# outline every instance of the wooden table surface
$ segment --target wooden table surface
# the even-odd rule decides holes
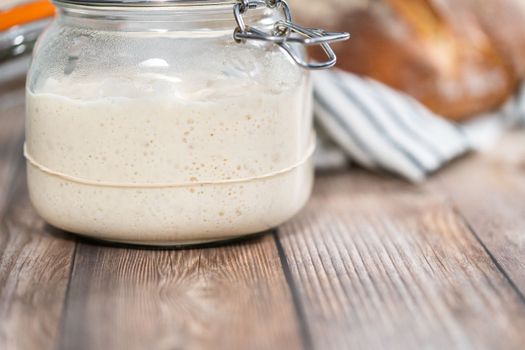
[[[179,250],[149,250],[100,245],[52,228],[36,215],[29,202],[25,181],[25,167],[21,152],[23,140],[23,91],[20,80],[0,87],[0,349],[126,349],[461,349],[525,349],[525,132],[516,132],[505,137],[499,148],[490,154],[469,156],[457,161],[422,185],[411,185],[396,179],[356,170],[319,174],[312,199],[299,216],[273,231],[254,238],[226,245]]]

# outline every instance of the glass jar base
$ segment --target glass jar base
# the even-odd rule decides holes
[[[72,182],[46,173],[28,163],[28,182],[29,192],[33,205],[42,218],[50,224],[63,230],[99,240],[139,245],[164,246],[193,245],[228,240],[266,231],[283,223],[295,215],[305,204],[310,195],[313,181],[313,165],[311,160],[290,172],[274,178],[239,184],[200,186],[193,188],[129,189],[100,187]]]
[[[220,246],[247,241],[270,234],[276,228],[272,228],[267,230],[255,233],[241,234],[221,237],[217,237],[199,240],[177,241],[160,241],[134,240],[110,240],[93,236],[75,233],[66,231],[66,233],[74,237],[78,237],[83,240],[104,246],[121,247],[125,248],[164,249],[186,249],[194,247],[202,248]],[[58,226],[57,229],[61,230]]]

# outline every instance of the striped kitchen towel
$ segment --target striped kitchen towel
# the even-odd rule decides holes
[[[451,122],[437,116],[413,98],[374,80],[337,70],[314,72],[315,100],[315,111],[318,123],[324,131],[349,159],[367,168],[396,174],[414,182],[421,181],[450,161],[470,151],[486,148],[493,144],[505,129],[521,124],[525,121],[525,87],[499,110],[475,118],[470,122],[460,124]]]

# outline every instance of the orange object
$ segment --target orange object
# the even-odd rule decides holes
[[[36,1],[16,6],[4,11],[0,11],[0,31],[8,29],[14,26],[23,24],[53,16],[55,11],[54,6],[47,0],[38,0]]]

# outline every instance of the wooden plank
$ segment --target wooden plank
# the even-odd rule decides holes
[[[507,134],[500,144],[490,152],[467,158],[454,164],[439,176],[440,181],[435,184],[436,191],[446,193],[476,233],[479,239],[490,253],[495,261],[519,289],[522,296],[525,295],[525,132],[522,130]]]
[[[170,250],[147,250],[107,247],[85,243],[79,245],[68,297],[60,349],[251,349],[297,349],[302,347],[296,316],[272,235],[272,234],[227,246],[204,249]]]
[[[63,302],[72,260],[74,242],[47,226],[36,215],[30,205],[25,183],[24,163],[21,155],[23,135],[23,90],[20,92],[12,91],[6,100],[4,94],[0,100],[0,277],[0,349],[53,349],[56,345]]]
[[[525,306],[520,297],[497,268],[465,224],[450,207],[445,195],[433,194],[426,189],[356,171],[352,174],[328,175],[318,179],[314,196],[306,209],[298,218],[283,226],[279,232],[279,241],[285,253],[300,299],[313,347],[321,349],[379,348],[392,349],[454,349],[523,349],[525,345]]]

